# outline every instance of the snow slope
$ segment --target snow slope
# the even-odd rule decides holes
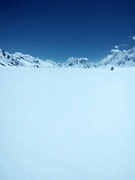
[[[14,68],[0,68],[0,80],[1,84],[0,93],[0,179],[3,180],[90,180],[131,180],[135,179],[135,116],[134,110],[135,104],[135,68],[117,68],[113,71],[106,69],[54,69]]]

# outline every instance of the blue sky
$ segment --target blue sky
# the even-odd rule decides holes
[[[125,44],[119,48],[123,49],[128,49],[134,46],[135,44],[131,37],[135,35],[135,2],[132,0],[115,0],[111,1],[107,0],[64,0],[26,0],[23,1],[19,0],[1,0],[0,9],[0,48],[12,53],[19,51],[20,52],[44,59],[51,59],[55,61],[64,61],[71,57],[88,57],[89,61],[96,61],[100,60],[110,53],[110,50],[116,45]]]

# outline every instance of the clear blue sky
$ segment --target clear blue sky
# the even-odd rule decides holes
[[[0,48],[10,52],[8,53],[20,52],[44,59],[48,58],[57,61],[64,61],[71,57],[88,57],[90,61],[95,61],[100,60],[109,53],[109,52],[115,45],[126,44],[127,46],[120,48],[128,49],[135,45],[135,41],[128,37],[135,35],[135,1],[133,0],[70,0],[17,0],[0,0]]]

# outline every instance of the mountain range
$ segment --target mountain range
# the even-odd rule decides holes
[[[135,47],[131,48],[133,49],[126,50],[122,50],[122,51],[117,48],[111,50],[111,54],[107,56],[102,60],[96,63],[90,62],[89,63],[88,58],[82,58],[72,57],[63,63],[57,63],[51,60],[44,60],[37,58],[33,57],[29,55],[24,54],[17,52],[13,54],[9,54],[9,53],[5,51],[0,49],[0,66],[9,67],[7,66],[15,67],[13,66],[20,67],[25,67],[44,68],[62,68],[60,67],[66,68],[70,67],[71,68],[78,68],[76,67],[83,68],[93,68],[113,66],[118,67],[125,67],[135,66]]]

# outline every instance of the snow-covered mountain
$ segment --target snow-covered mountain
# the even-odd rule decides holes
[[[18,52],[13,54],[8,54],[10,53],[3,51],[5,50],[0,50],[0,65],[3,66],[13,66],[20,67],[18,66],[27,67],[46,68],[50,67],[53,68],[60,67],[69,68],[67,67],[74,68],[84,68],[99,67],[118,66],[123,67],[135,66],[135,47],[131,48],[133,49],[126,50],[122,50],[116,49],[111,50],[112,55],[109,55],[98,63],[93,63],[88,61],[88,58],[82,58],[72,57],[63,63],[57,63],[51,60],[44,60],[30,56],[31,55],[26,55]]]
[[[13,66],[20,67],[18,66],[27,67],[34,67],[38,68],[47,67],[56,67],[57,65],[56,63],[50,60],[48,60],[44,61],[38,58],[32,57],[33,56],[23,54],[18,52],[13,54],[8,54],[10,53],[3,51],[5,50],[0,50],[0,65],[5,66]]]
[[[63,67],[65,68],[70,67],[74,67],[89,68],[91,65],[92,67],[91,63],[88,62],[88,58],[77,58],[72,57],[67,60],[66,62],[62,63],[57,63],[51,60],[44,60],[30,56],[31,55],[26,55],[18,52],[13,54],[8,54],[10,53],[3,51],[5,50],[0,50],[0,65],[5,66],[18,66],[29,67],[46,68],[51,67],[55,68],[56,67]]]
[[[109,55],[104,59],[100,62],[96,64],[98,65],[96,66],[104,66],[102,67],[110,65],[123,67],[127,66],[125,67],[130,66],[135,66],[135,47],[132,47],[134,48],[128,50],[124,50],[120,51],[119,49],[113,49],[110,51],[114,54]]]
[[[89,68],[88,58],[79,58],[75,57],[77,58],[72,57],[70,58],[65,62],[61,65],[64,67],[76,67]]]

